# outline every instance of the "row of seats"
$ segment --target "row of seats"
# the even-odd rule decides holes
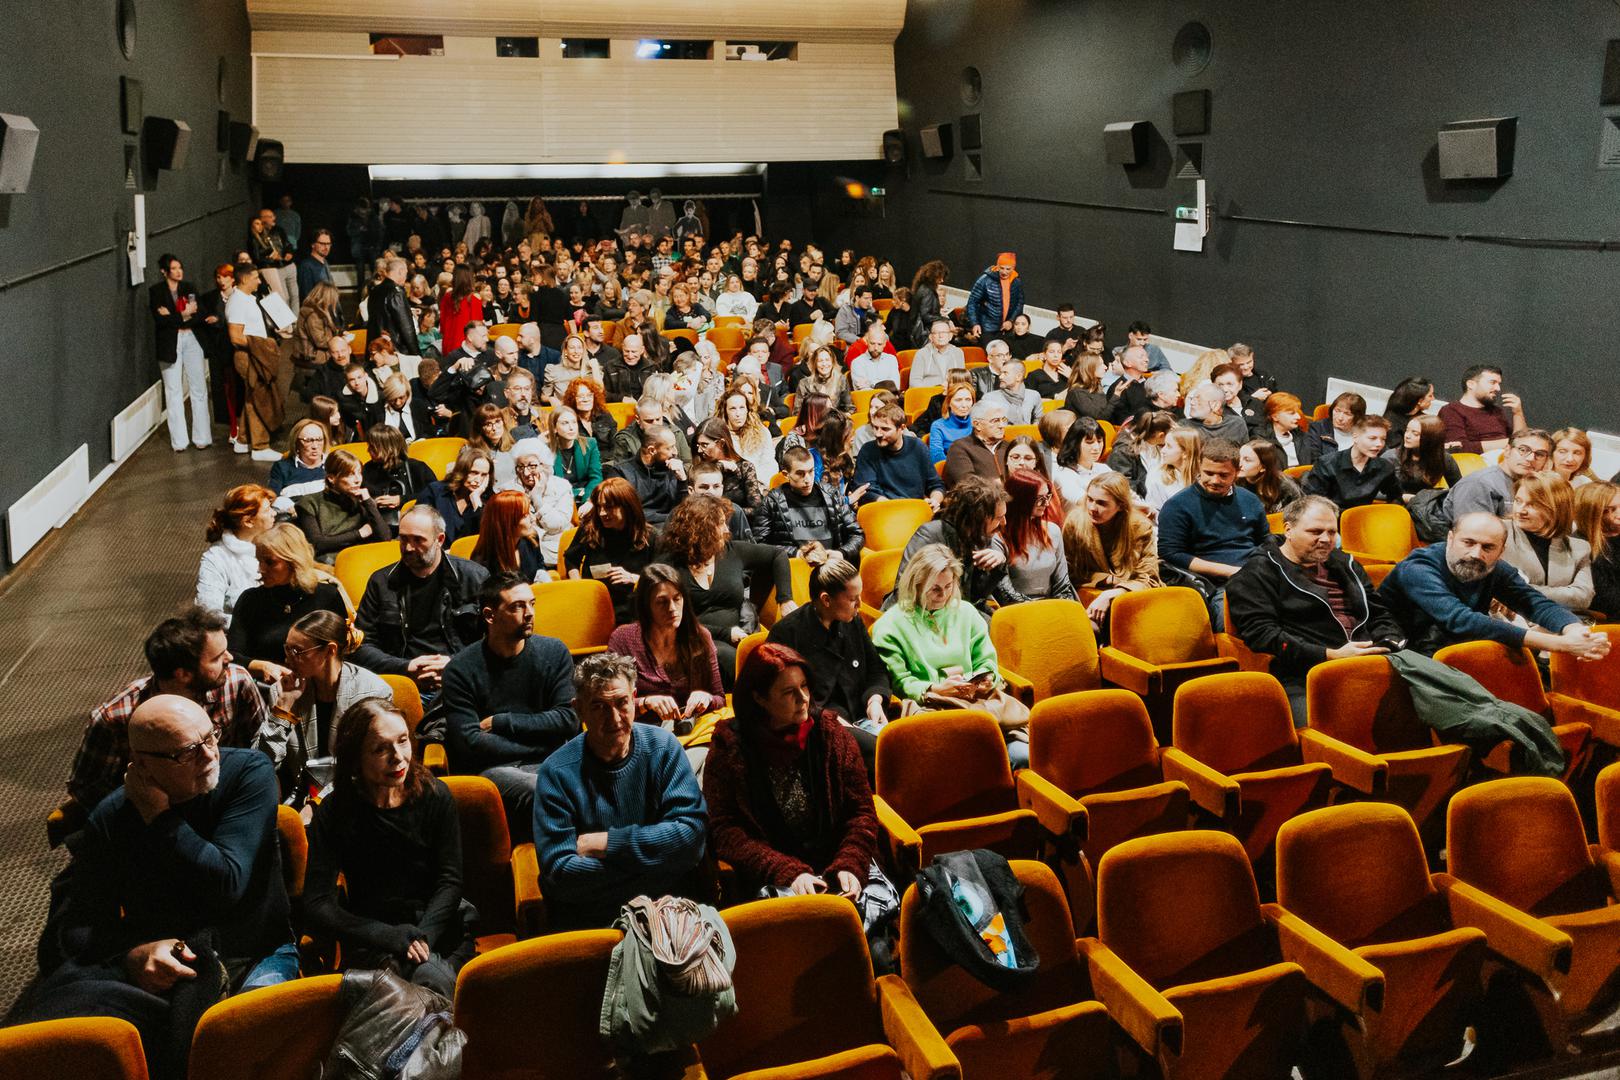
[[[1154,1063],[1165,1077],[1275,1077],[1308,1060],[1324,1075],[1367,1077],[1435,1068],[1458,1056],[1470,1028],[1486,1053],[1559,1049],[1613,1003],[1620,934],[1619,764],[1598,778],[1601,844],[1588,848],[1574,799],[1556,779],[1510,778],[1473,786],[1453,799],[1448,819],[1449,874],[1430,873],[1416,827],[1401,808],[1369,802],[1318,809],[1287,822],[1278,838],[1275,903],[1263,903],[1243,846],[1224,832],[1192,831],[1135,838],[1110,849],[1097,864],[1095,908],[1076,920],[1053,872],[1039,861],[1015,860],[1025,932],[1041,963],[1032,980],[1012,990],[992,990],[959,967],[924,928],[918,890],[908,888],[899,917],[901,976],[875,978],[855,908],[834,896],[805,896],[747,903],[721,912],[735,945],[737,1013],[694,1049],[694,1077],[1111,1077],[1120,1058]],[[453,1020],[467,1035],[464,1078],[608,1076],[612,1054],[596,1032],[616,930],[563,933],[495,948],[470,961],[458,979]],[[311,1075],[330,1050],[341,1019],[338,976],[317,976],[231,998],[205,1013],[193,1041],[192,1080]],[[136,1080],[145,1076],[137,1034],[123,1021],[87,1018],[0,1030],[0,1056],[18,1075],[44,1080]],[[1094,913],[1096,934],[1077,937]]]

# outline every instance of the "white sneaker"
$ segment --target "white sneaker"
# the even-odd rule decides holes
[[[252,451],[251,456],[253,461],[268,462],[275,462],[281,460],[283,455],[274,449],[267,448],[265,449]]]
[[[251,446],[246,442],[238,440],[232,440],[232,447],[233,451],[238,454],[246,454],[250,452]]]

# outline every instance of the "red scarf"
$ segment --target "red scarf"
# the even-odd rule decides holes
[[[761,723],[754,730],[754,741],[761,754],[771,766],[781,767],[792,764],[804,750],[814,723],[813,716],[795,727],[776,729]]]

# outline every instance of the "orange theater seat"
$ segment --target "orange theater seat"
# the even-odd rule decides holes
[[[1410,513],[1403,504],[1373,504],[1348,508],[1342,512],[1340,523],[1341,545],[1344,551],[1361,563],[1398,563],[1422,544],[1415,531]]]
[[[452,775],[443,777],[456,803],[462,843],[463,896],[478,909],[480,934],[475,942],[479,953],[487,952],[539,931],[545,920],[539,888],[538,864],[532,843],[512,848],[505,810],[497,787],[485,777]]]
[[[897,975],[874,979],[867,943],[854,905],[837,896],[805,895],[752,902],[727,909],[723,915],[737,953],[733,977],[738,1011],[698,1045],[704,1074],[712,1080],[740,1077],[810,1078],[855,1077],[864,1080],[889,1080],[961,1077],[957,1060]]]
[[[595,579],[583,578],[537,583],[533,585],[535,600],[535,632],[560,639],[575,658],[605,651],[615,623],[615,616],[611,596],[605,584]]]
[[[1291,816],[1325,803],[1332,787],[1329,765],[1304,761],[1285,692],[1275,677],[1264,673],[1237,672],[1199,678],[1180,687],[1174,701],[1174,745],[1164,751],[1164,776],[1187,784],[1192,802],[1223,823],[1240,839],[1249,858],[1260,861],[1269,854],[1279,826]]]
[[[1237,659],[1221,655],[1203,600],[1194,589],[1177,586],[1124,593],[1115,599],[1110,612],[1110,644],[1100,649],[1101,675],[1108,681],[1143,696],[1171,693],[1188,678],[1237,669]]]
[[[1102,858],[1098,873],[1098,923],[1100,940],[1182,1014],[1184,1033],[1182,1055],[1161,1065],[1166,1080],[1289,1077],[1306,1025],[1307,974],[1333,988],[1333,998],[1355,1014],[1376,994],[1381,981],[1375,969],[1277,905],[1259,903],[1253,870],[1240,844],[1228,833],[1192,831],[1140,837],[1120,844]]]
[[[990,623],[990,634],[1001,668],[1011,682],[1029,699],[1037,702],[1054,695],[1101,688],[1098,648],[1093,628],[1083,606],[1067,598],[1029,601],[996,609]]]
[[[1013,1077],[1046,1080],[1082,1080],[1115,1076],[1116,1041],[1110,1015],[1150,1061],[1170,1060],[1181,1047],[1180,1013],[1095,938],[1077,941],[1066,898],[1051,870],[1039,862],[1016,860],[1009,865],[1023,887],[1024,931],[1041,964],[1028,986],[999,993],[972,977],[942,949],[922,923],[920,893],[915,884],[906,890],[900,916],[901,971],[920,1004],[961,1062],[963,1080],[999,1080]]]
[[[353,604],[358,606],[363,596],[366,585],[374,571],[398,563],[400,556],[400,547],[397,541],[380,541],[354,545],[338,552],[333,565],[333,573]]]
[[[429,466],[438,478],[443,479],[466,443],[464,439],[453,437],[421,438],[409,444],[406,456],[422,461]]]
[[[347,1010],[339,1001],[340,974],[292,980],[229,997],[208,1009],[197,1026],[190,1054],[188,1080],[279,1080],[316,1075],[330,1052]]]
[[[1591,704],[1598,704],[1610,708],[1620,708],[1620,648],[1615,648],[1602,660],[1580,660],[1567,653],[1552,653],[1550,660],[1552,693]],[[1606,623],[1593,626],[1593,631],[1607,634],[1612,645],[1620,646],[1620,624]]]
[[[1525,647],[1515,651],[1498,642],[1476,641],[1448,646],[1437,651],[1434,658],[1471,676],[1496,697],[1521,706],[1549,719],[1566,755],[1565,780],[1579,774],[1589,755],[1591,738],[1596,738],[1611,747],[1620,747],[1620,713],[1615,707],[1590,703],[1555,692],[1545,692],[1532,652]],[[1505,752],[1493,752],[1483,763],[1499,772],[1509,772]]]
[[[1349,1060],[1360,1079],[1393,1072],[1417,1073],[1439,1068],[1459,1057],[1483,996],[1481,969],[1486,957],[1486,933],[1464,922],[1470,908],[1453,909],[1453,878],[1429,874],[1426,857],[1411,818],[1400,807],[1376,803],[1355,803],[1315,810],[1284,823],[1277,840],[1278,899],[1283,906],[1378,969],[1385,981],[1381,1007],[1356,1018],[1337,1010],[1317,1027],[1318,1052],[1324,1060]]]
[[[87,1017],[50,1020],[0,1028],[0,1060],[7,1075],[30,1080],[147,1080],[148,1076],[141,1040],[137,1029],[125,1020],[108,1017]]]

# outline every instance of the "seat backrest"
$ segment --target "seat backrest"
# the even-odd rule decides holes
[[[843,898],[822,894],[762,900],[733,907],[722,913],[737,953],[733,977],[738,1011],[698,1045],[707,1075],[716,1079],[759,1069],[785,1066],[885,1040],[879,1018],[869,951],[856,908]]]
[[[1410,514],[1403,504],[1373,504],[1344,509],[1340,521],[1340,541],[1345,550],[1375,557],[1380,561],[1399,562],[1420,545]]]
[[[1495,697],[1521,706],[1539,714],[1546,714],[1549,708],[1539,670],[1530,651],[1524,648],[1513,650],[1497,641],[1471,641],[1448,646],[1437,651],[1433,658],[1470,676],[1480,683]]]
[[[195,1029],[190,1056],[188,1080],[274,1080],[315,1075],[330,1051],[345,1013],[338,1000],[342,976],[335,974],[292,980],[229,997],[208,1009]]]
[[[1613,851],[1620,845],[1620,761],[1607,766],[1599,773],[1595,783],[1596,814],[1599,844],[1605,849]]]
[[[768,631],[760,630],[746,636],[737,644],[735,652],[736,660],[735,674],[739,676],[748,658],[757,646],[768,641]]]
[[[1276,873],[1279,902],[1337,941],[1354,945],[1364,941],[1433,894],[1422,844],[1413,821],[1403,808],[1387,803],[1363,802],[1320,808],[1295,817],[1282,824],[1276,840]]]
[[[615,615],[611,596],[605,584],[594,579],[584,578],[537,583],[533,587],[535,598],[535,631],[561,640],[571,651],[605,646],[614,627]]]
[[[1225,672],[1191,680],[1179,686],[1174,696],[1172,725],[1174,746],[1224,774],[1283,764],[1297,764],[1298,742],[1286,693],[1274,675],[1256,672]]]
[[[1603,898],[1591,880],[1593,864],[1574,796],[1560,780],[1543,777],[1509,777],[1466,787],[1452,797],[1447,814],[1447,867],[1454,875],[1511,905],[1539,916],[1602,906]]]
[[[876,790],[912,827],[1006,811],[1017,805],[1004,739],[994,718],[984,711],[963,709],[924,713],[890,722],[879,735],[876,753]]]
[[[623,430],[635,415],[635,404],[624,402],[608,402],[605,409],[613,418],[618,429]]]
[[[448,548],[449,554],[465,559],[471,559],[479,538],[479,534],[475,533],[453,540]]]
[[[1395,752],[1433,746],[1433,730],[1419,719],[1407,685],[1385,658],[1376,655],[1327,660],[1308,671],[1306,693],[1310,728],[1369,753]]]
[[[1484,457],[1479,454],[1464,452],[1459,452],[1452,455],[1454,461],[1457,466],[1461,476],[1465,477],[1485,467],[1486,463]]]
[[[436,437],[417,440],[409,444],[407,451],[408,456],[422,461],[430,467],[438,478],[443,479],[467,440],[457,437]]]
[[[485,1080],[521,1076],[537,1080],[574,1080],[579,1077],[610,1076],[614,1052],[597,1031],[612,950],[622,938],[620,931],[608,929],[558,933],[518,942],[470,960],[458,975],[454,1005],[454,1023],[468,1035],[462,1062],[462,1080]]]
[[[282,863],[282,873],[288,898],[295,901],[302,897],[308,861],[308,836],[302,817],[298,811],[285,803],[277,806],[277,827]]]
[[[399,711],[414,734],[424,715],[424,710],[419,689],[409,676],[385,674],[380,677],[390,688],[395,708]]]
[[[1110,645],[1149,664],[1160,665],[1217,657],[1217,648],[1204,599],[1192,588],[1176,586],[1123,593],[1115,599],[1110,610]]]
[[[374,571],[398,562],[400,555],[399,543],[393,541],[381,541],[351,546],[337,552],[332,571],[355,606],[360,604],[368,580]]]
[[[943,388],[939,386],[918,386],[905,389],[903,400],[903,407],[909,416],[913,416],[926,408],[933,397],[943,392]],[[926,432],[918,432],[919,437]]]
[[[889,499],[862,505],[857,512],[857,520],[865,537],[865,546],[875,550],[904,548],[918,528],[933,517],[932,505],[925,499]]]
[[[0,1029],[0,1057],[9,1075],[30,1080],[147,1080],[148,1076],[139,1031],[126,1020],[109,1017],[87,1017],[48,1020]]]
[[[889,549],[873,551],[861,560],[862,602],[875,608],[880,608],[885,599],[893,590],[896,582],[898,569],[904,553],[904,546]]]
[[[1098,863],[1098,923],[1100,939],[1155,988],[1165,988],[1173,976],[1242,936],[1254,933],[1263,923],[1252,867],[1242,845],[1229,833],[1197,830],[1132,838],[1108,850]]]
[[[1101,685],[1097,642],[1084,606],[1068,599],[1045,599],[1004,606],[995,610],[990,623],[990,636],[1000,664],[1033,683],[1036,701],[1053,695],[1098,689]]]
[[[367,443],[362,441],[338,444],[332,447],[332,451],[343,450],[355,456],[363,464],[370,460],[370,451]]]
[[[1551,653],[1550,671],[1552,688],[1557,692],[1582,700],[1614,707],[1620,707],[1620,651],[1612,651],[1602,660],[1585,660],[1566,653]],[[1620,644],[1620,624],[1608,623],[1594,626],[1593,631],[1607,634],[1612,643]]]
[[[481,775],[441,777],[455,799],[461,835],[464,897],[477,907],[482,925],[494,933],[509,929],[515,916],[511,865],[512,857],[509,829],[500,793],[492,781]]]
[[[974,1013],[992,1003],[998,1015],[1012,1017],[1026,1016],[1075,1002],[1077,952],[1074,929],[1067,900],[1053,870],[1034,860],[1012,860],[1009,864],[1023,888],[1024,933],[1040,961],[1033,981],[1015,991],[997,991],[974,977],[941,948],[923,921],[923,900],[915,883],[905,891],[900,912],[900,967],[906,982],[940,1033],[948,1035]]]
[[[1038,702],[1031,711],[1029,726],[1030,769],[1072,795],[1114,785],[1117,780],[1140,770],[1144,784],[1158,782],[1158,746],[1143,699],[1123,689],[1099,689],[1055,696]]]

